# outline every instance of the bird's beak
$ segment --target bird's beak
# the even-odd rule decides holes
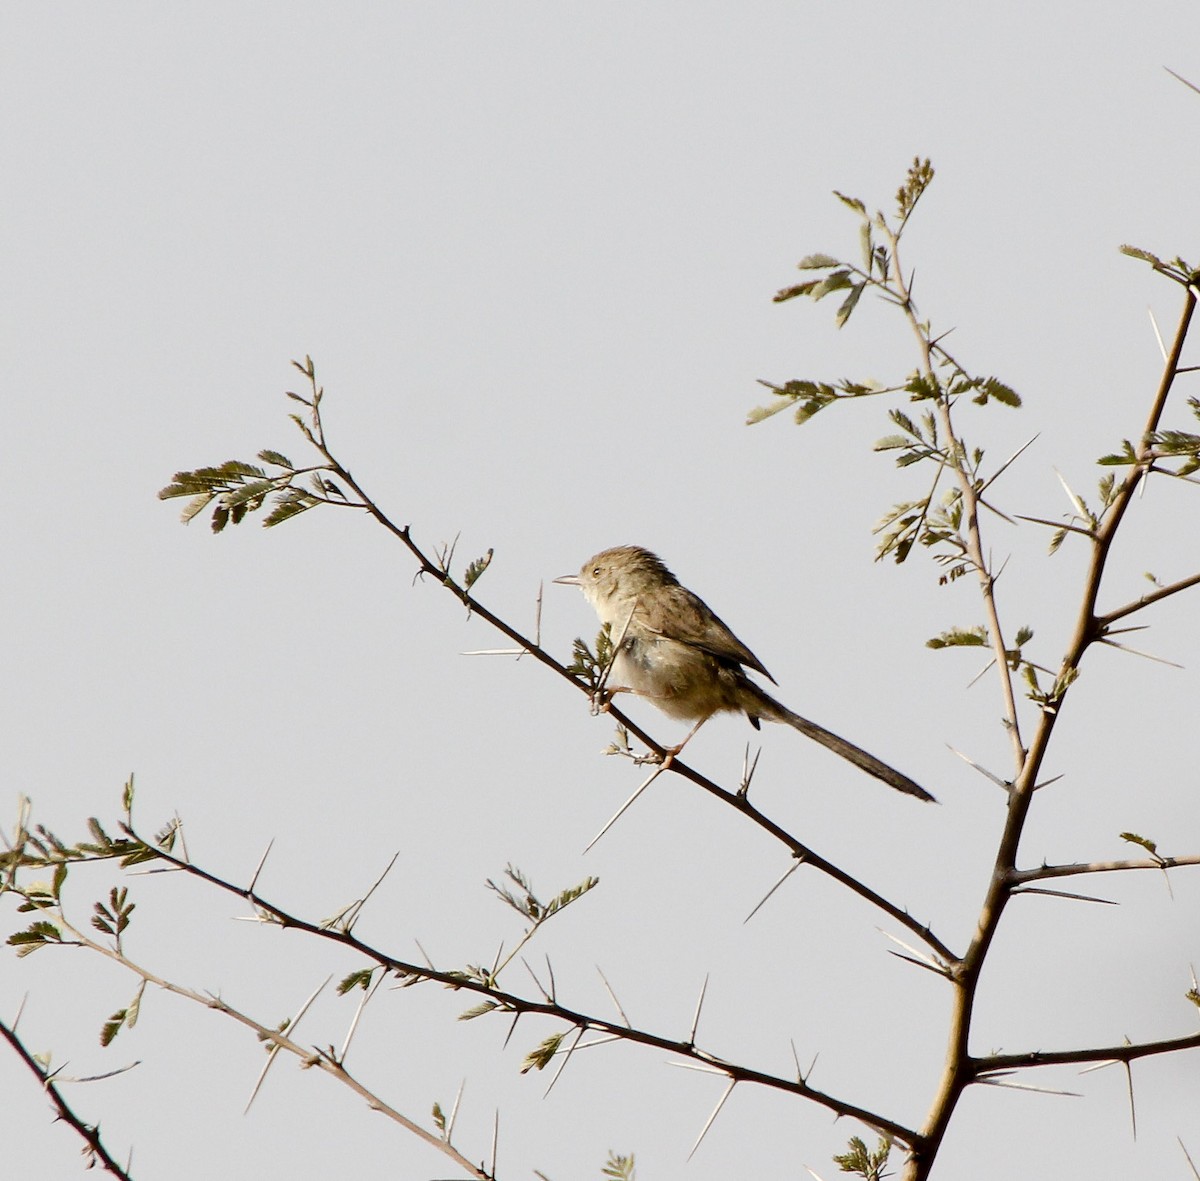
[[[569,574],[554,579],[553,582],[556,584],[575,586],[581,586],[582,584],[578,575],[574,574]]]

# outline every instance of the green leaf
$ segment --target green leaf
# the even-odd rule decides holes
[[[1121,840],[1140,846],[1153,856],[1157,858],[1157,846],[1156,842],[1131,832],[1123,832],[1119,834]]]
[[[243,504],[249,505],[256,501],[260,502],[277,487],[276,480],[269,478],[248,482],[225,493],[222,498],[223,504],[229,508]]]
[[[1019,408],[1022,404],[1020,396],[1006,384],[993,377],[988,377],[977,383],[977,387],[980,392],[973,400],[976,404],[985,405],[990,398],[1008,407]]]
[[[834,189],[834,194],[841,202],[857,212],[861,215],[866,216],[866,209],[865,205],[860,199],[848,196]]]
[[[809,294],[815,302],[820,300],[832,292],[845,289],[852,286],[852,280],[847,270],[839,270],[833,272],[815,286]]]
[[[874,258],[874,247],[871,222],[864,220],[860,227],[860,247],[864,270],[870,273]]]
[[[755,407],[747,414],[746,425],[754,425],[769,418],[790,407],[794,403],[790,400],[781,398],[775,405],[764,407]]]
[[[7,938],[6,944],[17,949],[17,956],[22,957],[49,944],[58,944],[62,942],[61,931],[53,924],[42,919],[32,923],[23,931],[14,933]]]
[[[523,1074],[535,1069],[541,1071],[551,1061],[558,1050],[566,1034],[560,1033],[547,1038],[534,1049],[527,1054],[520,1069]]]
[[[145,983],[144,979],[139,985],[135,996],[126,1011],[126,1018],[125,1023],[127,1027],[131,1029],[135,1026],[140,1014],[140,1004],[145,988]]]
[[[790,286],[779,291],[773,296],[773,302],[780,303],[801,296],[808,295],[822,280],[815,279],[803,283]]]
[[[891,1139],[883,1136],[878,1142],[876,1152],[869,1152],[864,1142],[860,1137],[855,1136],[850,1139],[847,1153],[834,1155],[832,1159],[839,1167],[842,1172],[855,1174],[867,1181],[882,1181],[892,1145]]]
[[[1122,440],[1122,452],[1102,456],[1097,460],[1097,464],[1111,466],[1134,464],[1138,462],[1137,456],[1132,445],[1129,440]]]
[[[834,268],[842,264],[836,257],[821,253],[815,253],[804,258],[797,264],[797,268],[802,270]]]
[[[940,649],[959,646],[974,647],[986,647],[989,642],[987,630],[984,626],[978,625],[969,629],[953,628],[941,634],[926,641],[926,647],[933,649]]]
[[[1126,244],[1122,244],[1119,249],[1121,253],[1127,256],[1144,261],[1149,263],[1157,269],[1161,268],[1165,265],[1157,256],[1146,250]]]
[[[610,1151],[609,1158],[602,1171],[602,1177],[610,1181],[635,1181],[635,1159],[633,1154],[622,1156]]]
[[[339,995],[344,995],[355,988],[366,990],[369,986],[373,978],[374,969],[360,969],[349,974],[340,981],[336,990]]]
[[[897,193],[896,198],[898,215],[902,221],[907,220],[922,195],[934,178],[934,171],[929,160],[916,157],[911,165],[905,181]]]
[[[469,591],[487,569],[493,557],[494,550],[490,547],[484,556],[473,561],[467,566],[464,575],[464,589]]]
[[[889,435],[878,440],[873,446],[873,450],[877,452],[902,448],[905,448],[911,445],[911,439],[903,435]]]
[[[861,283],[851,287],[850,293],[839,308],[835,318],[837,327],[843,327],[854,310],[866,285]]]
[[[277,499],[274,507],[262,521],[264,527],[273,527],[318,505],[320,501],[308,493],[296,488],[287,488]]]
[[[499,1008],[498,1003],[490,1001],[485,1001],[466,1010],[459,1015],[458,1020],[463,1021],[471,1020],[491,1012]]]
[[[106,1047],[113,1041],[125,1022],[128,1010],[122,1009],[114,1013],[103,1026],[100,1036],[100,1043],[102,1047]]]
[[[265,463],[272,464],[290,470],[294,470],[294,466],[290,460],[279,452],[268,449],[264,449],[259,452],[257,457]]]
[[[100,846],[111,847],[112,841],[97,818],[91,816],[87,822],[88,827],[95,842]]]
[[[904,388],[911,396],[913,401],[917,401],[940,398],[942,391],[935,377],[915,372],[910,375],[905,384]]]
[[[206,492],[195,496],[184,508],[181,513],[181,522],[186,524],[206,508],[213,499],[215,494]]]
[[[1164,430],[1151,433],[1148,440],[1157,448],[1167,454],[1178,455],[1196,454],[1200,449],[1200,436],[1186,432],[1175,430]]]

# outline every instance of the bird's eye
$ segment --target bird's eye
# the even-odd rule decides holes
[[[599,578],[603,571],[603,568],[600,566],[595,566],[592,571],[592,576],[595,578]]]

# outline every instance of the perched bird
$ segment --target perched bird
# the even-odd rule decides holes
[[[638,546],[621,546],[602,551],[584,563],[578,574],[559,577],[556,583],[579,586],[618,646],[612,665],[613,692],[628,691],[646,697],[671,717],[695,722],[691,731],[671,753],[676,755],[706,720],[720,711],[744,712],[753,726],[759,729],[760,719],[787,724],[893,788],[929,802],[935,798],[909,778],[853,744],[783,706],[746,675],[749,668],[776,683],[763,664],[695,594],[683,587],[655,554]]]

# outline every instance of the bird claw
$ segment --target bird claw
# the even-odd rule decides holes
[[[590,711],[593,717],[609,712],[611,708],[612,694],[605,690],[599,690],[592,693],[590,699]]]
[[[665,748],[661,753],[656,751],[648,751],[642,755],[634,757],[633,761],[635,765],[659,765],[665,769],[669,767],[681,750],[682,746]]]

